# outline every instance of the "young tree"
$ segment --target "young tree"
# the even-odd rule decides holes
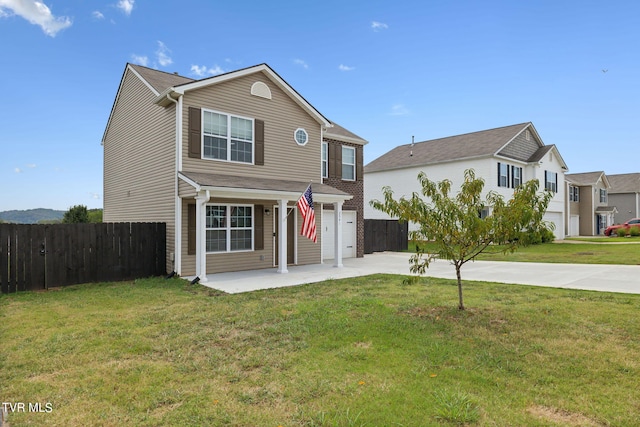
[[[71,207],[68,211],[64,213],[62,221],[64,223],[89,223],[89,216],[88,211],[86,206],[82,205],[76,205]]]
[[[464,310],[461,274],[461,268],[467,262],[474,259],[490,247],[502,252],[513,252],[520,246],[529,244],[535,235],[540,233],[545,226],[543,215],[553,194],[549,192],[538,193],[539,184],[537,180],[530,180],[516,188],[512,198],[506,202],[500,194],[492,191],[483,198],[484,179],[476,178],[473,168],[465,171],[464,182],[456,195],[451,195],[451,181],[445,180],[437,183],[429,180],[424,172],[418,173],[418,179],[422,187],[422,195],[428,200],[426,201],[416,192],[409,198],[394,199],[391,187],[383,187],[384,201],[374,200],[370,202],[373,207],[403,221],[411,221],[420,228],[410,234],[411,239],[417,241],[432,241],[436,247],[434,253],[426,254],[424,247],[416,246],[416,253],[410,260],[412,273],[423,274],[435,257],[449,260],[455,267],[458,285],[459,309]],[[491,214],[483,217],[480,213],[491,208]]]

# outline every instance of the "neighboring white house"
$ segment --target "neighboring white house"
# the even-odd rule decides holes
[[[408,196],[421,190],[417,177],[419,172],[424,171],[430,180],[438,182],[448,178],[452,183],[452,189],[459,189],[463,182],[465,169],[474,169],[477,177],[485,179],[484,195],[492,190],[501,194],[507,199],[512,196],[514,188],[523,182],[538,178],[542,189],[546,188],[555,193],[543,218],[554,225],[554,233],[557,239],[563,239],[565,234],[565,173],[568,169],[556,146],[544,144],[531,122],[504,127],[398,146],[365,166],[364,194],[365,198],[365,219],[391,219],[388,215],[371,207],[369,203],[372,199],[383,200],[382,187],[389,186],[394,192],[394,197]]]

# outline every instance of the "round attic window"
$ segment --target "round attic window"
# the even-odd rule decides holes
[[[301,128],[298,128],[294,133],[294,137],[297,144],[303,146],[308,142],[308,135],[305,129]]]

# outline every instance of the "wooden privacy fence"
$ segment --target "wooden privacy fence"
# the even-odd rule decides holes
[[[364,253],[369,254],[374,252],[391,251],[400,251],[408,249],[408,222],[400,223],[396,220],[388,220],[364,219]]]
[[[40,290],[49,288],[89,282],[126,280],[166,274],[166,223],[100,223],[98,224],[62,224],[40,225],[0,224],[0,284],[2,293],[30,290]]]

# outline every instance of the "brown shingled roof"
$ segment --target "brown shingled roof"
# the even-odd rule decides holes
[[[565,179],[571,183],[575,184],[579,186],[595,185],[604,173],[603,171],[594,171],[596,172],[581,173],[565,174]]]
[[[365,172],[372,172],[438,163],[449,161],[492,156],[530,125],[530,123],[523,123],[514,125],[454,136],[398,146],[365,166]]]
[[[324,136],[329,139],[334,139],[341,140],[346,138],[346,142],[352,142],[366,144],[369,142],[359,136],[355,134],[334,122],[331,122],[333,127],[329,128],[325,131]]]
[[[159,93],[160,93],[170,87],[176,86],[181,84],[193,82],[194,80],[186,77],[149,68],[133,64],[129,64],[130,67],[140,74],[141,77],[145,80]]]
[[[623,193],[633,193],[635,192],[640,193],[640,173],[631,173],[627,174],[608,175],[608,177],[611,187],[609,191],[610,194]]]

